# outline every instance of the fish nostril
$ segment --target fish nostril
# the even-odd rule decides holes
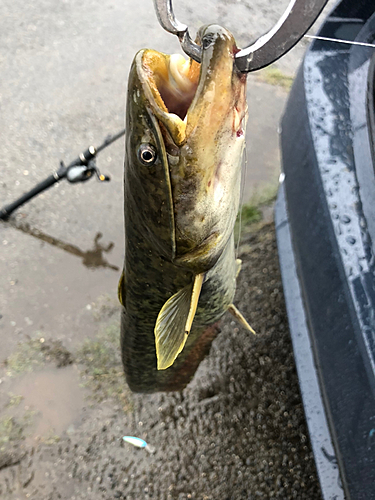
[[[203,37],[202,44],[204,50],[208,49],[210,46],[214,44],[216,38],[214,34],[212,33],[208,33]]]

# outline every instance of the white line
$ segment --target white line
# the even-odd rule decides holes
[[[344,40],[340,39],[325,37],[310,35],[304,35],[304,37],[312,39],[341,43],[347,44],[354,45],[369,47],[375,48],[375,44],[368,43],[364,42],[360,42]]]

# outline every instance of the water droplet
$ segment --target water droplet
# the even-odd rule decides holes
[[[347,215],[343,215],[341,218],[341,222],[345,223],[343,224],[349,224],[347,223],[351,222],[351,220],[349,216]]]
[[[347,235],[346,240],[349,244],[354,245],[356,243],[356,239],[352,236],[348,236]]]

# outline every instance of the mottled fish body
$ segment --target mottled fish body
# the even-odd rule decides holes
[[[233,232],[240,196],[241,164],[247,115],[245,76],[238,72],[234,64],[235,44],[232,34],[218,26],[210,26],[201,30],[198,37],[203,49],[202,64],[176,55],[170,56],[146,49],[136,55],[129,75],[126,126],[126,152],[124,182],[125,228],[125,259],[123,276],[119,285],[119,294],[122,305],[121,346],[124,367],[128,384],[133,391],[146,392],[182,389],[189,381],[218,331],[216,323],[227,310],[237,311],[232,305],[239,265],[235,258]]]

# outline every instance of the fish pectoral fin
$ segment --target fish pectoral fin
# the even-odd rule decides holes
[[[256,335],[256,333],[253,328],[252,328],[238,309],[233,305],[235,304],[231,304],[228,308],[228,310],[239,323],[249,331],[255,335]]]
[[[203,282],[204,273],[196,275],[193,282],[180,290],[169,299],[162,307],[157,318],[154,331],[157,360],[157,370],[163,370],[171,366],[185,345],[196,311]]]
[[[123,271],[120,278],[118,285],[118,299],[122,306],[124,306],[123,285],[124,287],[124,271]]]

